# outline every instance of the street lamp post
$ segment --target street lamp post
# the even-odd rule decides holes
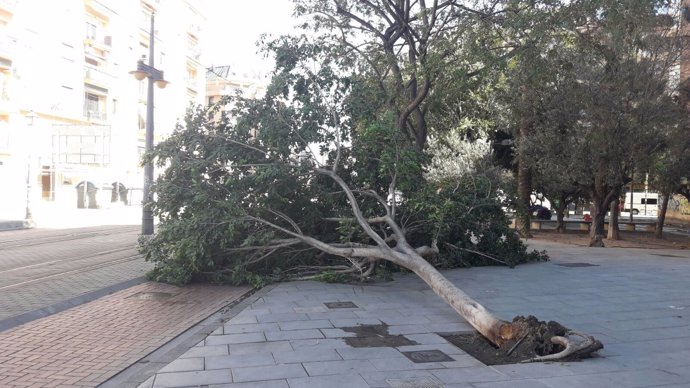
[[[163,71],[154,68],[154,15],[152,12],[150,22],[148,65],[141,60],[137,62],[137,70],[129,72],[139,81],[148,78],[146,123],[145,150],[148,154],[153,148],[154,130],[154,96],[153,87],[154,83],[160,88],[164,88],[168,82],[163,79]],[[144,176],[142,218],[142,235],[152,235],[154,231],[153,216],[151,207],[152,203],[151,186],[153,179],[153,163],[150,161],[144,165]]]
[[[26,196],[25,219],[25,223],[29,225],[33,225],[33,216],[31,207],[32,185],[32,164],[31,145],[27,143],[27,149],[29,153],[27,157],[27,165],[26,188]],[[36,113],[32,110],[25,116],[27,122],[27,126],[30,128],[34,125],[34,120],[38,117]],[[29,138],[29,134],[27,134],[27,138]]]

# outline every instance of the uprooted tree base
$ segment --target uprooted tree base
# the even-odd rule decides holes
[[[590,337],[574,333],[557,322],[551,321],[547,322],[539,321],[535,316],[517,316],[512,320],[513,325],[520,328],[521,334],[515,339],[506,342],[501,347],[497,347],[479,333],[463,334],[448,333],[440,335],[453,344],[477,359],[487,365],[495,365],[510,364],[539,361],[567,361],[590,357],[598,350],[603,348],[602,343]],[[577,342],[579,348],[565,356],[554,356],[566,350],[565,342],[559,339],[567,337],[580,336],[582,340]]]

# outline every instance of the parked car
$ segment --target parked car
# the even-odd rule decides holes
[[[537,219],[546,220],[550,220],[552,216],[552,214],[551,210],[541,205],[534,205],[528,208],[532,217],[536,217]]]

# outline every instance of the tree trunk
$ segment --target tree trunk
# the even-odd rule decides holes
[[[564,220],[564,216],[565,210],[567,207],[566,205],[562,205],[558,207],[554,207],[556,211],[557,221],[556,232],[559,233],[563,233],[565,230]]]
[[[592,215],[593,219],[590,234],[590,240],[589,247],[603,247],[605,246],[603,241],[604,237],[604,229],[605,217],[607,209],[606,205],[602,199],[598,198],[593,198],[594,210]]]
[[[611,202],[610,209],[610,214],[608,231],[607,240],[620,240],[620,235],[618,222],[619,218],[620,201],[621,200],[617,199]]]
[[[529,211],[531,192],[531,174],[529,169],[522,160],[518,160],[518,174],[517,179],[518,203],[516,211],[516,228],[521,237],[526,238],[531,237],[530,231],[531,215]]]
[[[500,347],[504,343],[514,338],[517,333],[514,332],[512,325],[508,322],[498,319],[481,305],[470,297],[448,280],[434,267],[423,258],[417,254],[409,254],[410,258],[403,266],[412,271],[418,276],[439,296],[447,303],[474,328],[491,342]]]
[[[673,194],[669,191],[663,193],[663,198],[659,212],[655,232],[655,238],[662,239],[663,235],[663,227],[665,222],[665,218],[668,207],[669,200],[671,195]]]

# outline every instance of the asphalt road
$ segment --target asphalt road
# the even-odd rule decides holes
[[[141,282],[145,274],[152,266],[141,258],[136,249],[140,226],[112,225],[70,229],[35,229],[0,232],[0,331],[33,320],[97,298]]]

